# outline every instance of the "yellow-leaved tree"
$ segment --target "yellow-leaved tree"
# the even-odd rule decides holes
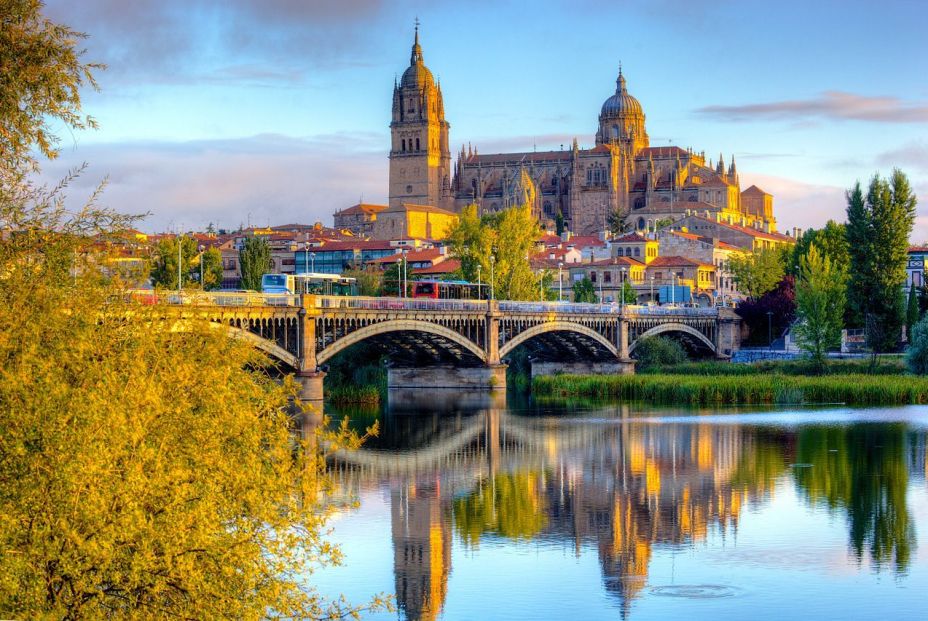
[[[48,190],[29,184],[29,172],[38,168],[31,149],[53,157],[55,140],[47,131],[52,120],[77,129],[87,124],[80,115],[79,86],[93,81],[77,47],[83,35],[44,19],[39,0],[1,0],[0,57],[7,60],[0,86],[0,407],[0,619],[196,619],[337,618],[359,612],[342,601],[327,601],[309,586],[312,569],[339,560],[338,550],[323,537],[328,480],[321,447],[354,446],[358,440],[343,427],[331,432],[316,431],[304,442],[296,432],[301,407],[293,402],[294,386],[267,373],[266,358],[204,321],[178,322],[170,308],[133,302],[119,282],[104,279],[106,238],[126,229],[133,221],[90,204],[76,211],[65,207],[61,187]]]

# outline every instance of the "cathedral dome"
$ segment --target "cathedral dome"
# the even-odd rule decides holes
[[[604,118],[634,116],[644,116],[642,107],[639,101],[627,92],[626,83],[625,79],[620,68],[617,80],[617,86],[616,93],[605,101],[601,110],[601,114]]]
[[[418,27],[417,25],[410,61],[410,65],[403,74],[401,81],[401,87],[415,87],[421,89],[435,84],[431,71],[424,65],[422,50],[418,38]]]

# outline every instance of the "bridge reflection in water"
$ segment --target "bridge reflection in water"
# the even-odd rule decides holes
[[[384,419],[382,434],[361,451],[337,455],[333,467],[343,489],[355,495],[372,488],[389,489],[395,585],[398,606],[409,619],[435,619],[441,612],[447,596],[454,535],[466,549],[487,542],[542,540],[570,544],[579,558],[582,550],[596,549],[604,588],[625,618],[647,584],[654,550],[688,547],[711,536],[736,532],[748,506],[766,503],[779,479],[791,479],[809,503],[826,502],[836,511],[847,511],[852,549],[879,565],[903,572],[914,544],[914,524],[907,511],[905,493],[910,471],[925,477],[925,438],[898,426],[810,427],[800,432],[734,424],[700,424],[698,417],[658,425],[623,405],[579,416],[512,415],[503,402],[485,404],[476,414],[463,408],[444,408],[430,396],[443,413],[415,415],[394,411]],[[790,467],[798,458],[816,462],[815,473]],[[422,405],[407,395],[402,402],[412,411]],[[835,460],[834,446],[840,446],[841,463]]]

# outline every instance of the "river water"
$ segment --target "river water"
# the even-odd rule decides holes
[[[356,500],[333,517],[331,539],[342,547],[344,564],[312,574],[311,581],[324,594],[361,602],[375,593],[395,594],[398,612],[368,615],[375,619],[773,619],[925,619],[928,614],[928,493],[926,482],[928,407],[853,409],[838,406],[812,409],[660,409],[628,404],[544,403],[461,394],[394,394],[382,413],[347,412],[359,426],[380,417],[381,435],[335,464],[339,500]]]

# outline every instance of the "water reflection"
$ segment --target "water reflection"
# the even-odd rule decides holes
[[[604,589],[625,618],[645,592],[655,550],[689,548],[713,535],[734,536],[749,507],[765,505],[783,484],[793,484],[810,508],[822,507],[847,521],[849,547],[860,561],[867,557],[877,571],[887,567],[900,574],[907,570],[915,549],[915,525],[906,503],[910,477],[925,478],[925,434],[901,424],[853,424],[837,426],[772,426],[703,423],[691,412],[671,413],[690,417],[665,424],[643,418],[624,405],[578,415],[568,411],[513,414],[501,407],[420,415],[393,413],[383,419],[382,434],[361,451],[341,456],[337,469],[343,485],[354,491],[384,485],[389,492],[394,577],[398,608],[410,619],[435,619],[446,603],[454,535],[464,550],[479,551],[482,545],[516,545],[527,542],[570,545],[578,556],[585,550],[596,550]]]

